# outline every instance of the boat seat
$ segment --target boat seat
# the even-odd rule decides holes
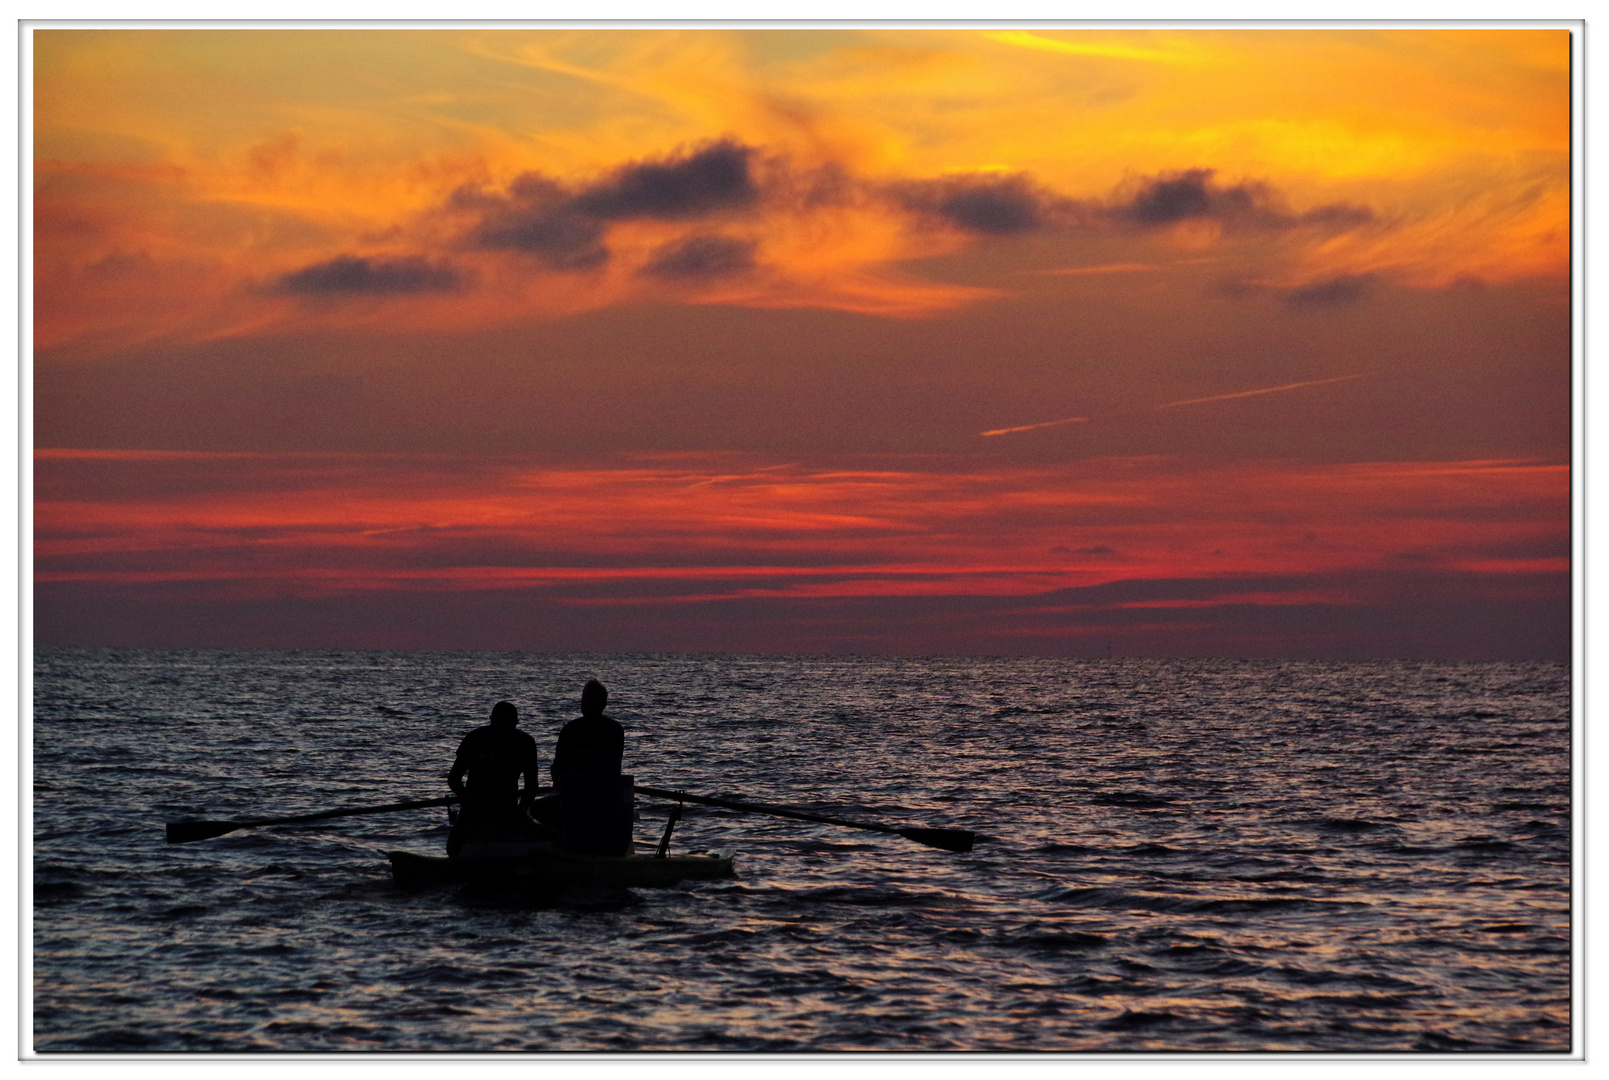
[[[557,782],[560,801],[560,842],[563,849],[574,854],[617,856],[631,854],[634,813],[634,776],[565,775]]]

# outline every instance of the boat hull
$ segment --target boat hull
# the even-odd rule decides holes
[[[516,855],[448,858],[397,851],[387,852],[395,885],[406,887],[452,883],[485,883],[535,889],[592,886],[623,888],[670,887],[683,880],[715,879],[733,876],[733,854],[725,853],[658,858],[640,855],[604,856],[577,856],[555,849],[539,849]]]

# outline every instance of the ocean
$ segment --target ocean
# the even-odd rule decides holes
[[[1571,1047],[1571,700],[1566,664],[76,649],[36,650],[32,744],[32,1048],[39,1053],[997,1052],[1568,1053]],[[165,821],[280,816],[442,795],[456,744],[501,698],[515,702],[546,764],[589,676],[607,683],[637,784],[771,803],[857,820],[975,830],[975,850],[955,854],[879,833],[687,805],[671,850],[736,850],[735,878],[538,900],[459,884],[400,891],[390,883],[387,850],[441,854],[449,825],[443,808],[244,830],[193,844],[165,844]],[[636,840],[657,843],[667,806],[639,796]]]

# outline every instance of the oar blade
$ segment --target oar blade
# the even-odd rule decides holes
[[[971,852],[974,841],[974,832],[956,829],[908,828],[897,829],[899,835],[922,844],[954,852]]]
[[[223,835],[242,827],[241,823],[230,821],[190,820],[166,823],[166,839],[169,844],[185,843],[208,839]]]

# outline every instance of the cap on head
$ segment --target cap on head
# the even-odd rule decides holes
[[[581,698],[582,714],[589,716],[600,715],[606,706],[608,697],[607,689],[597,679],[590,679],[583,688]]]
[[[508,701],[501,701],[494,705],[490,717],[492,724],[512,726],[518,723],[518,715],[516,707]]]

